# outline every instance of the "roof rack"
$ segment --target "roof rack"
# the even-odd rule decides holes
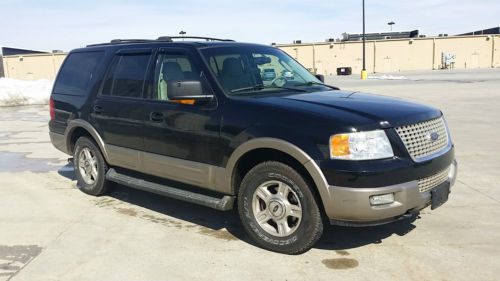
[[[88,46],[86,47],[102,46],[113,44],[132,43],[146,43],[157,42],[157,40],[145,39],[114,39],[109,42],[86,45]]]
[[[91,44],[86,46],[88,47],[101,46],[108,45],[128,43],[152,43],[160,41],[165,42],[174,42],[173,39],[202,39],[208,41],[234,42],[234,40],[228,39],[222,39],[209,37],[191,36],[162,36],[155,39],[157,40],[151,39],[115,39],[111,40],[109,43],[105,43]]]
[[[202,39],[208,41],[217,41],[230,42],[234,42],[234,40],[230,39],[224,39],[208,37],[194,36],[162,36],[157,38],[158,41],[164,41],[173,42],[172,38],[173,39]]]
[[[153,42],[156,40],[146,39],[114,39],[109,42],[112,44],[129,43],[144,43]]]

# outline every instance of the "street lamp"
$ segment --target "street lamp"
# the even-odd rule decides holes
[[[366,42],[365,23],[365,0],[362,0],[362,11],[363,21],[362,19],[363,27],[363,68],[361,72],[361,78],[362,80],[366,80],[367,79],[366,64]]]
[[[393,25],[395,25],[395,23],[396,22],[392,21],[387,23],[390,27],[390,31],[392,32],[393,28]]]
[[[184,41],[184,37],[186,33],[186,32],[182,30],[179,32],[179,36],[180,34],[183,38],[182,41]]]

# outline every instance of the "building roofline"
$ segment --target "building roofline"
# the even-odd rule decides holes
[[[500,37],[500,34],[486,34],[484,35],[463,35],[437,36],[428,37],[412,38],[398,38],[390,39],[370,40],[366,40],[366,42],[380,42],[391,41],[389,42],[398,41],[411,41],[428,40],[432,39],[436,40],[437,39],[441,40],[457,38],[472,38],[485,37],[483,38],[490,37]],[[295,43],[281,44],[277,43],[272,46],[279,47],[289,47],[300,46],[325,45],[348,44],[359,44],[363,42],[362,40],[358,41],[347,41],[325,42],[315,42]]]

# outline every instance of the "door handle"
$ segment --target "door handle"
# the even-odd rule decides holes
[[[158,112],[151,112],[150,115],[150,120],[154,122],[162,122],[164,119],[164,115],[162,113]]]
[[[101,106],[95,105],[93,108],[93,112],[96,114],[102,114],[103,112],[103,108]]]

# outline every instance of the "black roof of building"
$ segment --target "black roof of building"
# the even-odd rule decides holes
[[[46,54],[47,52],[38,51],[32,50],[23,49],[7,47],[2,47],[1,50],[2,55],[5,56],[18,55],[37,54]]]
[[[415,38],[419,36],[419,30],[415,30],[411,31],[395,32],[371,33],[366,33],[365,36],[366,40],[377,40],[392,39],[396,39]],[[358,41],[362,40],[363,36],[363,34],[350,34],[344,33],[343,36],[342,41]]]
[[[500,34],[500,27],[493,27],[495,28],[491,28],[477,31],[461,34],[457,35],[460,36],[477,35],[493,35]]]

